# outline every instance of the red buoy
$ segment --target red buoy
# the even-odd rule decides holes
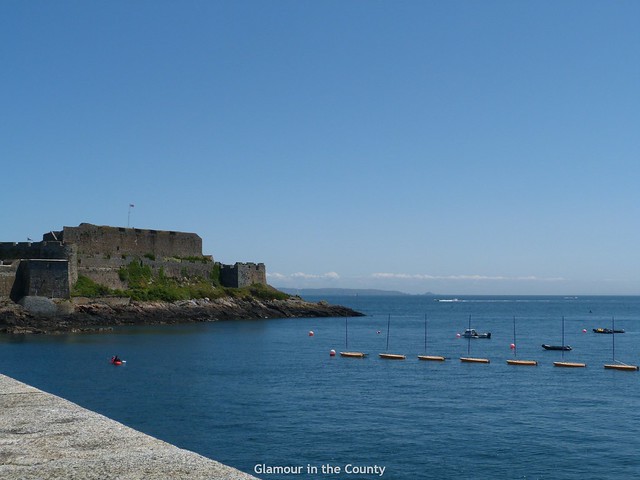
[[[336,355],[336,351],[333,349],[331,350],[330,351],[330,356],[333,357]]]
[[[510,345],[510,349],[514,350],[516,346],[514,345],[516,344],[512,343]]]
[[[311,337],[314,336],[314,332],[313,331],[309,331],[309,334],[307,334]]]

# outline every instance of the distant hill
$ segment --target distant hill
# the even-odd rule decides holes
[[[291,295],[308,296],[407,296],[412,295],[398,291],[394,291],[374,289],[358,289],[336,288],[304,288],[300,289],[286,288],[277,288],[281,291]],[[424,295],[434,295],[429,292]]]

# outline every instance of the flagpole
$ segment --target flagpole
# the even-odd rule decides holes
[[[130,226],[130,218],[131,210],[134,206],[134,204],[129,204],[128,215],[127,228],[131,227]]]

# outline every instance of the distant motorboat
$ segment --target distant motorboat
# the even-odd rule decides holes
[[[605,334],[610,334],[625,333],[625,329],[619,329],[599,328],[594,328],[593,331],[594,333]]]
[[[477,338],[475,339],[481,338],[490,339],[491,337],[491,332],[479,333],[474,329],[469,329],[468,327],[462,335],[465,338]]]

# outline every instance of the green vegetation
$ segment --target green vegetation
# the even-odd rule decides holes
[[[185,257],[170,257],[176,260],[189,262],[192,263],[204,263],[202,264],[212,263],[212,261],[210,257],[204,256],[189,256]]]
[[[248,289],[250,296],[261,299],[266,300],[285,300],[291,296],[274,288],[268,285],[258,284],[254,284],[246,288]]]
[[[209,275],[209,278],[214,285],[216,286],[220,286],[222,285],[221,278],[221,268],[220,263],[216,262],[217,263],[214,263],[213,267]]]
[[[242,299],[258,298],[263,300],[284,299],[291,297],[268,285],[256,284],[242,288],[225,288],[220,285],[220,263],[214,263],[208,279],[197,277],[193,277],[180,281],[174,278],[167,277],[163,268],[159,269],[155,275],[150,267],[139,260],[135,260],[119,270],[119,279],[128,284],[128,289],[124,291],[111,289],[81,275],[72,292],[73,296],[97,297],[104,296],[125,296],[137,301],[152,301],[157,300],[170,302],[193,299],[230,297]]]
[[[95,282],[87,277],[83,276],[79,276],[78,280],[73,289],[71,293],[72,296],[95,297],[105,296],[113,294],[113,291],[107,287],[99,284]]]

